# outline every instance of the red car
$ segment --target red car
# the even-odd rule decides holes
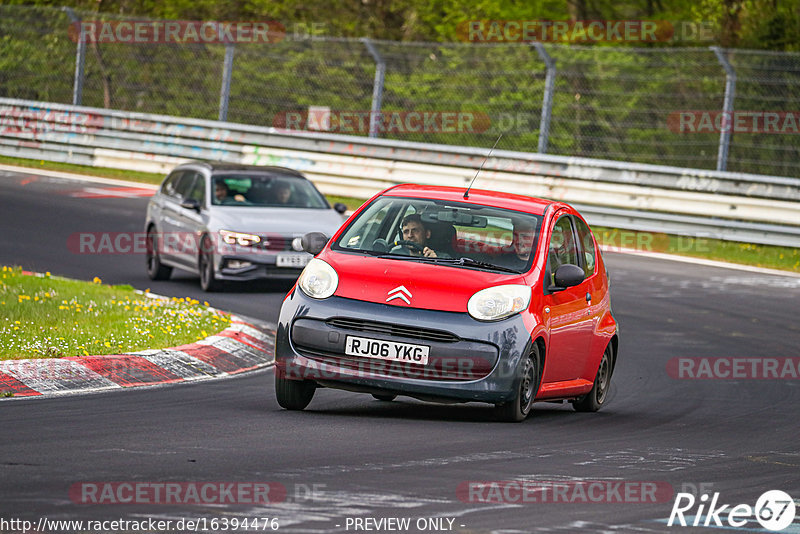
[[[534,401],[570,401],[577,411],[597,411],[606,401],[617,356],[618,328],[611,311],[608,275],[591,230],[576,210],[564,203],[499,192],[416,185],[400,185],[384,190],[362,206],[331,239],[315,232],[302,237],[304,250],[315,254],[282,304],[276,340],[276,397],[285,409],[303,410],[320,386],[367,393],[387,402],[402,394],[427,401],[454,402],[476,401],[494,404],[500,420],[521,421],[527,417]]]

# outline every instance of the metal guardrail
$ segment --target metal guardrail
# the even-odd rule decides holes
[[[326,193],[365,198],[394,183],[412,182],[465,187],[485,157],[484,149],[280,130],[275,128],[30,101],[0,98],[0,155],[162,173],[189,159],[221,160],[238,163],[287,166],[302,171]],[[486,162],[476,187],[565,200],[578,206],[591,224],[766,244],[800,247],[800,179],[661,166],[497,150]]]
[[[191,37],[191,32],[161,39],[114,32],[125,23],[146,29],[169,22],[88,10],[0,2],[0,30],[3,46],[25,60],[2,63],[0,96],[277,127],[285,123],[287,114],[328,107],[339,120],[325,125],[337,133],[458,146],[489,147],[502,132],[501,149],[783,176],[800,177],[796,114],[800,103],[800,53],[708,47],[716,40],[708,22],[681,23],[661,36],[670,43],[595,47],[584,41],[533,43],[516,39],[469,39],[463,34],[453,42],[402,42],[334,37],[314,26],[298,25],[268,39],[221,39],[217,43]],[[395,116],[410,111],[467,112],[475,119],[474,124],[454,127],[397,125]],[[368,110],[384,112],[354,123],[345,117],[354,112],[363,119]]]

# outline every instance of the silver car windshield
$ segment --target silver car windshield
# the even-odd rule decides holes
[[[211,194],[212,205],[246,207],[275,207],[325,209],[329,208],[327,201],[311,182],[302,178],[276,175],[242,174],[213,175]]]
[[[377,199],[352,221],[337,242],[333,244],[333,249],[403,260],[427,261],[450,265],[518,273],[527,271],[531,266],[538,241],[541,217],[527,213],[460,202],[451,202],[395,197],[382,197]]]

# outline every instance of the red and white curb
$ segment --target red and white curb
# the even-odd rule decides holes
[[[69,357],[54,359],[29,359],[0,361],[0,392],[10,392],[15,397],[28,397],[95,392],[124,388],[219,378],[269,366],[274,362],[274,329],[268,326],[259,326],[240,317],[231,315],[231,324],[227,329],[198,342],[167,349],[154,349],[116,355]]]

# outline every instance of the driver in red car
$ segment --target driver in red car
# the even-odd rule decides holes
[[[419,214],[414,213],[404,217],[401,223],[402,239],[390,252],[414,256],[422,256],[432,258],[440,257],[434,250],[427,246],[427,242],[431,235],[430,229],[426,228]]]

